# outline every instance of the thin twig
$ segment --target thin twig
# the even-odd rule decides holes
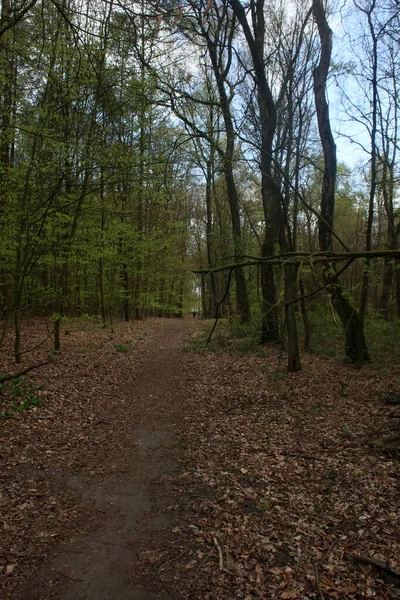
[[[217,549],[219,558],[219,567],[222,572],[224,570],[224,566],[223,555],[222,550],[218,541],[216,537],[213,537],[213,542]]]
[[[205,557],[199,564],[196,570],[196,572],[194,576],[194,580],[196,580],[198,576],[200,570],[205,563],[206,563],[210,556],[211,552],[211,551],[207,553]]]
[[[346,535],[355,522],[355,520],[350,520],[346,525],[342,531],[330,545],[325,552],[322,559],[321,563],[325,562],[329,557],[335,547],[341,539],[342,537]]]
[[[159,568],[159,572],[160,574],[163,569],[164,571],[165,566],[173,562],[175,562],[185,554],[188,550],[188,548],[187,548],[175,557],[169,560],[162,564]]]
[[[163,579],[159,573],[159,576],[160,580],[166,591],[170,596],[173,600],[178,600],[177,596],[175,596],[166,584],[164,580]],[[182,598],[181,594],[180,597]]]
[[[382,570],[396,578],[400,578],[400,571],[399,571],[388,566],[383,562],[379,560],[372,558],[360,555],[350,554],[345,554],[344,556],[347,560],[351,560],[354,562],[358,562],[374,566],[377,568]]]
[[[228,476],[242,492],[247,498],[254,499],[254,496],[253,496],[244,490],[244,489],[241,485],[235,478],[228,474]]]
[[[32,352],[42,346],[47,342],[47,340],[51,338],[54,332],[55,328],[53,328],[53,330],[49,333],[48,337],[43,340],[33,347],[23,351],[20,352],[21,356],[24,354]]]
[[[57,571],[60,575],[64,577],[70,581],[75,582],[83,582],[84,580],[80,578],[76,578],[69,576],[61,571]]]
[[[318,565],[316,564],[314,564],[314,568],[315,580],[316,589],[318,596],[319,600],[324,600],[324,596],[321,589],[318,570]]]

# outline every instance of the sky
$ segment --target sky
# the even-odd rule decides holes
[[[338,160],[345,162],[351,169],[361,165],[366,166],[369,160],[370,138],[365,127],[349,117],[344,108],[341,86],[344,86],[345,93],[350,97],[355,106],[361,108],[364,100],[364,94],[354,78],[349,76],[345,78],[343,76],[338,79],[339,83],[332,77],[328,92],[331,113],[332,125],[334,130],[337,147]],[[360,21],[360,13],[354,13],[354,4],[352,0],[339,0],[335,12],[331,15],[330,25],[334,33],[333,44],[333,64],[357,63],[357,53],[363,54],[360,39],[362,28]],[[354,139],[354,144],[349,140],[349,136]],[[361,145],[368,151],[362,150]]]

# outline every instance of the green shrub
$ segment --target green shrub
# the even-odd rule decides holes
[[[130,352],[130,348],[124,344],[118,343],[114,345],[116,352],[123,353],[128,353]]]

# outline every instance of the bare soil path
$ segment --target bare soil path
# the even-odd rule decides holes
[[[68,542],[57,547],[39,571],[22,590],[15,592],[15,597],[31,600],[55,599],[60,600],[146,600],[171,598],[161,581],[143,582],[135,575],[135,567],[140,557],[140,549],[143,541],[147,547],[149,539],[156,544],[161,541],[177,517],[173,510],[174,501],[162,483],[162,477],[177,470],[179,455],[179,432],[182,427],[187,384],[184,350],[185,340],[194,323],[191,319],[167,321],[151,345],[147,344],[138,375],[125,392],[127,402],[122,417],[125,422],[118,435],[119,439],[109,441],[120,449],[110,459],[108,467],[101,476],[89,479],[86,472],[70,477],[66,484],[81,495],[81,502],[92,507],[99,517],[92,531],[72,532]],[[121,413],[108,414],[107,419],[121,419]]]
[[[7,600],[344,600],[400,600],[400,522],[398,446],[382,447],[381,439],[399,438],[399,406],[388,403],[400,395],[400,372],[397,361],[373,364],[357,371],[336,358],[304,354],[302,373],[288,374],[279,352],[273,347],[246,354],[236,352],[227,331],[218,331],[222,345],[203,349],[202,323],[190,317],[182,320],[151,319],[133,323],[115,323],[113,331],[103,329],[95,319],[64,324],[62,354],[52,357],[50,344],[26,355],[24,367],[49,359],[47,365],[29,373],[27,383],[42,402],[0,421],[0,598]],[[34,349],[45,336],[44,322],[34,320],[26,325],[25,338]],[[11,333],[0,359],[0,373],[13,373]],[[185,349],[190,338],[198,352]]]

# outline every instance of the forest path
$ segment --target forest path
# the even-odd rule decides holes
[[[163,540],[179,516],[173,511],[174,502],[162,482],[162,477],[177,470],[179,455],[179,432],[182,428],[187,384],[184,345],[189,332],[195,326],[192,317],[181,320],[171,319],[160,332],[158,337],[146,349],[136,381],[130,383],[126,394],[131,400],[125,414],[125,425],[121,431],[121,438],[113,441],[120,447],[119,459],[114,456],[103,477],[88,484],[86,476],[73,476],[68,483],[82,495],[82,503],[93,502],[102,520],[94,531],[75,535],[54,551],[54,556],[46,562],[22,594],[28,600],[40,599],[75,600],[148,600],[170,598],[161,581],[153,583],[149,592],[135,574],[135,566],[138,562],[141,544],[145,544],[147,548]],[[109,419],[121,418],[118,414],[110,414]]]

